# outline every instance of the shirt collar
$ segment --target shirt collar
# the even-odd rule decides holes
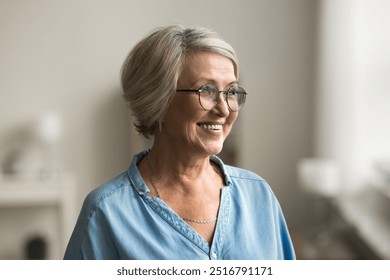
[[[137,165],[139,161],[149,153],[149,150],[145,150],[135,155],[134,155],[131,163],[129,168],[127,172],[129,179],[134,187],[140,195],[147,195],[150,191],[148,187],[146,185],[140,173]]]
[[[210,159],[220,167],[223,173],[224,177],[224,182],[226,186],[229,186],[231,183],[231,179],[229,175],[226,170],[226,166],[225,165],[221,159],[215,155],[212,155]]]
[[[127,174],[129,179],[132,183],[132,184],[140,195],[147,195],[150,191],[146,184],[145,183],[138,169],[137,165],[139,161],[149,153],[150,149],[146,149],[146,150],[134,155],[132,161],[128,170],[127,169]],[[220,158],[215,155],[210,156],[210,160],[217,164],[221,169],[223,173],[224,177],[224,182],[227,187],[231,184],[231,179],[229,175],[226,171],[225,165]]]

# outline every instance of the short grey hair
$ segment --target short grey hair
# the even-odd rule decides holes
[[[228,58],[233,62],[236,77],[238,80],[238,60],[234,49],[216,33],[209,29],[201,27],[186,27],[179,25],[163,27],[154,30],[145,38],[135,45],[125,60],[121,70],[121,80],[124,93],[123,97],[128,104],[135,118],[134,124],[138,132],[148,138],[156,133],[159,121],[163,118],[172,99],[176,92],[177,82],[181,74],[184,60],[186,55],[192,52],[202,51],[215,53]]]

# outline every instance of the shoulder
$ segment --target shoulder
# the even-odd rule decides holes
[[[131,185],[126,172],[124,172],[106,182],[93,190],[86,196],[83,207],[86,211],[88,209],[89,211],[93,210],[97,207],[103,203],[106,203],[110,201],[115,201],[119,197],[123,197],[124,192],[131,191]]]
[[[146,151],[141,152],[141,153],[134,155],[129,168],[91,191],[85,198],[82,209],[84,216],[97,212],[98,210],[111,209],[105,212],[113,213],[121,207],[129,207],[140,199],[130,199],[147,194],[148,190],[142,179],[137,168],[137,162],[148,152]]]
[[[224,174],[225,182],[233,188],[232,189],[254,191],[252,192],[258,193],[259,188],[264,191],[269,193],[270,195],[274,196],[270,186],[269,185],[266,180],[256,173],[249,170],[229,165],[223,163],[223,162],[218,156],[214,156],[210,159],[220,166]]]
[[[266,182],[261,176],[249,170],[232,166],[228,165],[224,165],[226,172],[232,179],[251,180],[253,181]]]
[[[97,258],[95,254],[100,253],[95,251],[95,247],[94,244],[98,242],[102,243],[106,242],[104,236],[107,230],[107,223],[112,213],[117,213],[117,206],[122,203],[125,193],[131,191],[132,187],[125,171],[90,192],[85,198],[74,229],[68,244],[64,258],[67,259],[74,259]]]
[[[230,180],[231,185],[233,189],[239,192],[244,192],[254,197],[261,196],[263,197],[266,196],[270,197],[272,199],[276,199],[276,198],[269,184],[264,178],[252,171],[245,169],[227,165],[225,165],[224,168],[227,176]]]

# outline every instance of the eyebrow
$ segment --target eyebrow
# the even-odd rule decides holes
[[[201,79],[203,78],[200,79],[196,82],[192,83],[195,85],[199,85],[198,88],[204,85],[211,84],[215,85],[218,83],[214,80],[210,79]],[[236,80],[233,81],[227,84],[227,86],[225,86],[225,88],[230,86],[237,85],[240,83]]]

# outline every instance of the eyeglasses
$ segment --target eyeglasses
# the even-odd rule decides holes
[[[235,86],[227,88],[223,90],[219,90],[214,84],[208,84],[201,87],[197,90],[193,89],[178,89],[175,91],[182,92],[190,92],[197,93],[199,97],[199,102],[202,108],[206,110],[212,110],[217,104],[219,100],[219,93],[224,93],[225,97],[225,101],[227,102],[229,110],[234,112],[238,111],[242,108],[245,103],[247,92],[243,88],[239,86]]]

